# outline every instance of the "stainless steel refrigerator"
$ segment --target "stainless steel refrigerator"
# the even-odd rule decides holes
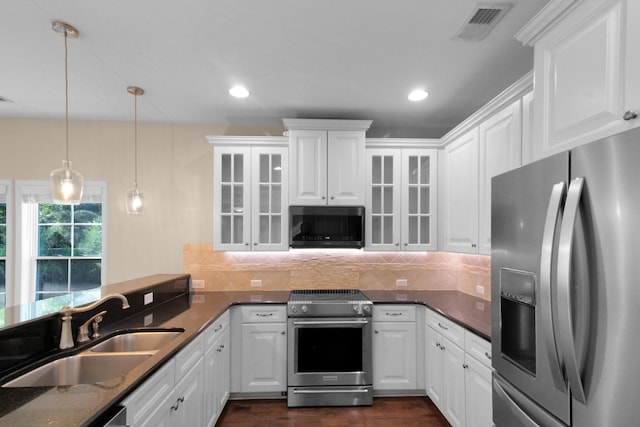
[[[494,423],[496,427],[536,426],[619,427],[640,425],[640,129],[634,129],[530,164],[492,178],[492,330]]]

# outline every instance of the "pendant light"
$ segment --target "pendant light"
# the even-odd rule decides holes
[[[139,191],[137,180],[137,101],[137,97],[144,94],[144,90],[135,86],[129,86],[127,89],[128,93],[134,95],[134,183],[132,188],[127,191],[126,196],[126,210],[128,214],[140,214],[143,210],[144,207],[143,202],[143,193]]]
[[[55,20],[52,24],[52,29],[57,33],[64,35],[65,89],[65,117],[66,147],[65,158],[62,163],[62,168],[53,170],[50,174],[50,184],[53,202],[57,204],[75,205],[79,204],[82,198],[83,188],[83,176],[78,172],[72,169],[69,159],[69,121],[68,70],[67,47],[67,40],[69,37],[74,38],[78,38],[78,32],[73,26]]]

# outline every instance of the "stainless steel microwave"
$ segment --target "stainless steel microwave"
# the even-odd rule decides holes
[[[365,207],[361,206],[290,206],[289,211],[290,236],[289,240],[291,248],[362,248],[364,244]]]

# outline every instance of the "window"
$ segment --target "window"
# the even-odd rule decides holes
[[[38,203],[38,255],[36,259],[36,272],[35,299],[39,300],[58,295],[101,287],[102,227],[102,205],[98,203],[88,203],[77,205],[59,205],[47,203]]]
[[[7,271],[7,197],[9,186],[0,181],[0,309],[5,308],[6,304]]]
[[[17,304],[45,299],[51,297],[97,288],[106,281],[104,256],[105,242],[106,182],[85,182],[82,203],[78,205],[58,205],[52,203],[48,182],[40,181],[16,181],[16,253],[18,257],[15,281],[18,285],[12,300]]]

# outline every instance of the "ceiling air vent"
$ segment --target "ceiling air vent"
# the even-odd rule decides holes
[[[463,24],[454,37],[454,40],[476,41],[480,41],[489,33],[512,6],[510,3],[482,3],[476,5],[472,12],[468,15]]]

